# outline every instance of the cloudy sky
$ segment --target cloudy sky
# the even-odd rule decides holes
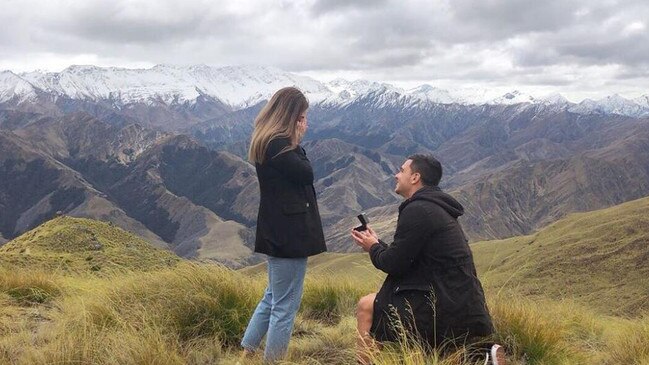
[[[100,66],[150,67],[156,64],[266,65],[315,77],[324,81],[339,77],[351,79],[360,78],[389,82],[405,87],[426,83],[444,88],[475,87],[509,90],[516,89],[537,94],[560,92],[572,99],[595,98],[615,92],[632,98],[649,92],[649,2],[645,0],[426,0],[305,0],[283,1],[249,0],[225,1],[193,0],[0,0],[0,69],[21,72],[37,69],[59,71],[72,64],[92,64]]]

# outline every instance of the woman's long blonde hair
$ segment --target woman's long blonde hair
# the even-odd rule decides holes
[[[255,120],[248,156],[249,162],[262,164],[264,161],[267,148],[270,141],[276,138],[289,138],[291,145],[280,152],[294,148],[297,144],[296,140],[297,128],[297,123],[301,114],[307,110],[309,105],[308,101],[302,92],[294,87],[286,87],[277,91],[259,113]]]

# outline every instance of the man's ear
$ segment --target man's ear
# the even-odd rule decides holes
[[[421,180],[421,176],[420,173],[416,172],[411,175],[411,183],[414,185],[418,184]]]

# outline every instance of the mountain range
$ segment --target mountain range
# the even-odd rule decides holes
[[[539,96],[534,96],[515,90],[499,95],[488,89],[460,88],[452,90],[442,89],[426,84],[410,89],[405,89],[388,84],[361,80],[350,81],[339,78],[325,83],[309,77],[294,74],[270,67],[253,66],[227,67],[158,65],[149,69],[103,68],[95,66],[79,66],[75,65],[58,72],[47,72],[37,71],[17,74],[8,70],[0,72],[0,103],[11,101],[18,104],[36,100],[46,94],[55,99],[65,97],[76,100],[104,100],[119,108],[138,103],[144,103],[150,106],[161,104],[199,104],[206,99],[218,101],[231,110],[245,109],[267,99],[278,89],[287,85],[294,85],[300,88],[313,103],[331,107],[341,107],[348,105],[369,94],[382,94],[382,106],[393,106],[420,107],[426,104],[497,105],[510,105],[522,103],[553,105],[578,113],[592,113],[617,114],[637,117],[649,115],[649,93],[631,100],[615,94],[596,100],[586,99],[574,104],[558,93]]]
[[[253,120],[265,101],[278,88],[295,84],[310,98],[309,131],[303,144],[314,168],[318,197],[329,248],[336,251],[354,251],[347,234],[358,211],[366,211],[378,232],[388,236],[395,225],[399,197],[393,193],[395,171],[410,153],[432,153],[443,162],[445,174],[441,184],[467,208],[462,222],[471,240],[500,238],[529,233],[569,213],[602,208],[649,195],[649,98],[645,96],[631,101],[616,94],[597,101],[570,102],[558,94],[540,98],[514,91],[497,97],[483,90],[442,90],[426,84],[410,90],[365,80],[324,82],[266,67],[159,66],[144,70],[72,66],[59,73],[0,73],[0,244],[59,214],[108,220],[182,256],[220,261],[232,266],[244,265],[260,259],[251,253],[258,198],[255,170],[245,159]]]

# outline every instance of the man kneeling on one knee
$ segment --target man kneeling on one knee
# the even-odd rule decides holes
[[[438,187],[442,174],[441,164],[430,155],[413,155],[406,160],[396,174],[396,185],[395,192],[405,198],[399,208],[399,214],[393,243],[389,245],[381,241],[371,227],[363,231],[351,230],[354,241],[368,253],[374,266],[388,274],[378,293],[372,293],[360,299],[357,310],[358,346],[357,357],[360,363],[369,363],[368,355],[376,342],[399,340],[405,334],[419,341],[426,348],[438,348],[447,344],[462,345],[480,341],[493,333],[493,327],[480,281],[478,280],[470,248],[457,218],[463,214],[463,208],[461,204]],[[486,353],[492,364],[503,365],[505,361],[503,349],[497,345],[490,346]]]

